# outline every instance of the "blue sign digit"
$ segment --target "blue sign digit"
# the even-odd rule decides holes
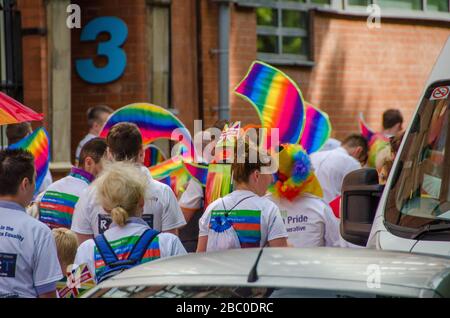
[[[100,34],[106,31],[110,36],[110,40],[106,42],[102,42],[98,44],[97,53],[98,56],[105,56],[108,60],[108,64],[104,67],[98,68],[94,63],[92,59],[80,59],[76,61],[76,70],[80,77],[87,82],[94,84],[104,84],[112,82],[116,80],[122,76],[125,70],[127,63],[127,57],[125,51],[121,48],[124,44],[128,36],[128,27],[124,21],[116,17],[100,17],[89,22],[83,29],[81,35],[81,42],[95,41]]]

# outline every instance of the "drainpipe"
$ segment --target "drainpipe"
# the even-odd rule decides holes
[[[220,120],[230,118],[229,95],[229,43],[230,21],[230,0],[216,0],[219,4],[219,24],[218,28],[219,44],[219,48],[217,52],[219,57],[219,108],[218,106]]]

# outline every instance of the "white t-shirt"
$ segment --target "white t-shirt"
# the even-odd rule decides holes
[[[211,217],[223,215],[224,207],[229,213],[229,217],[239,239],[242,248],[257,247],[261,247],[266,246],[267,242],[275,239],[288,237],[279,209],[275,204],[265,197],[260,197],[250,191],[236,190],[226,196],[211,203],[206,210],[199,222],[199,237],[207,236],[210,228]]]
[[[202,187],[198,182],[193,179],[191,179],[188,183],[188,185],[186,189],[182,195],[179,201],[179,203],[180,207],[191,210],[200,210],[203,205],[204,195]]]
[[[79,157],[83,146],[88,142],[93,139],[97,137],[96,135],[89,133],[79,142],[79,143],[77,147],[75,157],[76,155],[76,160],[79,160]]]
[[[37,198],[37,202],[39,209],[39,220],[47,225],[51,228],[58,228],[62,227],[70,229],[74,209],[77,202],[84,189],[86,189],[94,179],[94,176],[81,169],[73,167],[70,174],[50,185],[45,193]]]
[[[136,218],[130,218],[127,224],[121,228],[113,223],[110,229],[104,232],[104,234],[108,242],[114,251],[119,260],[123,260],[131,251],[136,242],[149,227],[142,219]],[[145,253],[141,263],[149,262],[161,258],[179,255],[183,255],[187,253],[178,237],[169,233],[160,233],[150,244]],[[94,240],[90,239],[81,244],[78,249],[75,260],[75,264],[87,264],[90,271],[94,278],[104,270],[104,263],[102,258],[96,247]]]
[[[186,224],[184,217],[173,192],[170,187],[153,179],[148,169],[142,166],[141,169],[143,177],[148,179],[148,185],[144,207],[143,219],[154,229],[158,231],[166,231],[176,229]],[[73,216],[71,229],[77,233],[87,235],[97,235],[107,230],[112,222],[110,215],[106,213],[97,201],[96,188],[92,184],[84,191],[75,207]]]
[[[25,209],[16,203],[4,201],[0,201],[0,297],[12,297],[33,298],[45,293],[56,290],[56,283],[63,277],[57,255],[56,245],[52,234],[49,228],[44,224],[26,214]]]
[[[349,173],[362,167],[356,159],[349,155],[345,149],[341,147],[332,150],[313,153],[310,157],[316,175],[322,187],[324,196],[324,202],[329,203],[341,194],[341,190],[344,177]]]
[[[288,240],[289,244],[295,247],[314,247],[319,246],[336,247],[340,246],[339,220],[334,215],[328,204],[318,197],[310,194],[304,194],[292,201],[282,198],[282,199],[269,195],[268,198],[274,202],[279,207],[289,236]]]

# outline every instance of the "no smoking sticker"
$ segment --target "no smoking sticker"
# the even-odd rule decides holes
[[[434,89],[431,95],[430,100],[438,100],[447,99],[449,95],[450,91],[450,86],[442,86]]]

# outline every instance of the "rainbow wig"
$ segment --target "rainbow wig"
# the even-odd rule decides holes
[[[323,192],[319,182],[313,171],[311,161],[307,153],[300,144],[284,144],[282,149],[279,154],[279,169],[275,176],[275,182],[270,186],[269,191],[275,196],[281,198],[285,198],[292,201],[300,195],[304,193],[309,193],[321,198],[323,197]]]

